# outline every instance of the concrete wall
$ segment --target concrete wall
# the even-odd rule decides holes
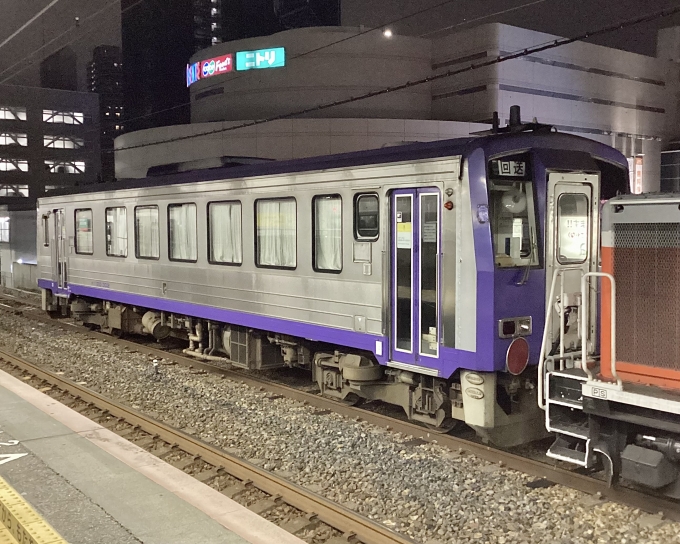
[[[489,129],[485,125],[444,121],[390,119],[296,119],[286,120],[169,143],[116,152],[116,175],[119,179],[145,177],[148,168],[158,165],[227,156],[257,157],[282,160],[363,150],[419,141],[430,141],[468,136],[472,132]],[[221,123],[201,123],[135,132],[118,137],[115,142],[117,148],[132,146],[216,130],[239,124],[225,122]]]
[[[36,211],[10,211],[0,212],[1,215],[9,217],[10,221],[10,243],[0,243],[0,279],[3,286],[25,289],[37,289],[37,278],[35,269],[37,264],[37,251],[36,247],[37,229],[37,218]]]
[[[12,285],[5,286],[23,290],[36,291],[38,290],[37,282],[38,276],[38,268],[37,264],[25,264],[13,263]]]

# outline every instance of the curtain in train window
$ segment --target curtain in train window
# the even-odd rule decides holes
[[[91,209],[81,209],[75,211],[75,222],[76,230],[75,251],[79,254],[93,254],[92,218],[93,217]]]
[[[160,256],[159,210],[157,206],[144,206],[135,208],[136,247],[136,256],[139,258],[145,258],[158,259]]]
[[[242,264],[241,202],[218,202],[209,204],[210,248],[210,261],[215,263],[232,264]]]
[[[186,204],[172,205],[168,205],[170,260],[197,261],[197,224],[196,205],[192,203]]]
[[[296,203],[294,198],[286,199],[258,200],[256,204],[257,239],[257,265],[268,267],[296,268]]]
[[[342,271],[342,200],[340,196],[322,196],[314,198],[314,269],[321,271]]]
[[[127,230],[126,207],[106,208],[106,229],[107,255],[119,257],[127,257]]]

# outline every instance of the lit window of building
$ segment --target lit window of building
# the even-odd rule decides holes
[[[20,146],[25,147],[28,145],[27,134],[23,133],[0,133],[0,146]]]
[[[84,139],[70,136],[54,136],[44,135],[44,147],[48,148],[71,149],[82,149],[85,145]]]
[[[85,161],[63,161],[45,160],[45,166],[49,173],[54,173],[59,174],[63,173],[68,174],[81,174],[85,173]]]
[[[0,242],[8,243],[10,234],[10,217],[0,217]]]
[[[28,172],[28,162],[29,161],[25,160],[6,158],[0,158],[0,172],[19,171],[24,172]]]
[[[84,122],[84,114],[81,112],[63,112],[52,110],[43,110],[43,121],[49,123],[67,124],[76,125],[82,125]]]
[[[26,121],[27,117],[26,108],[20,107],[6,107],[0,106],[0,120],[15,120]]]
[[[29,190],[28,185],[17,185],[14,184],[10,185],[0,185],[0,197],[29,197]]]

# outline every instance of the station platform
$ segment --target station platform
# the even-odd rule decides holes
[[[0,371],[0,543],[62,544],[198,544],[303,544],[299,539],[213,489],[10,375]],[[36,515],[17,520],[10,512],[17,507],[24,512],[32,509]],[[37,533],[20,526],[29,524]],[[17,491],[14,495],[4,482]]]

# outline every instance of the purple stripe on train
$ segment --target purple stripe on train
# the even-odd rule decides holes
[[[389,361],[389,341],[387,337],[270,317],[155,297],[127,293],[106,289],[72,284],[66,289],[61,289],[54,281],[39,279],[38,283],[39,287],[61,295],[77,295],[116,302],[205,319],[291,335],[313,341],[324,342],[369,351],[375,354],[377,360],[384,365]],[[459,368],[471,369],[481,371],[493,371],[491,365],[480,365],[474,353],[441,346],[439,358],[421,358],[418,365],[424,368],[437,369],[441,377],[449,377]],[[376,342],[382,342],[383,355],[378,356],[376,352]]]

